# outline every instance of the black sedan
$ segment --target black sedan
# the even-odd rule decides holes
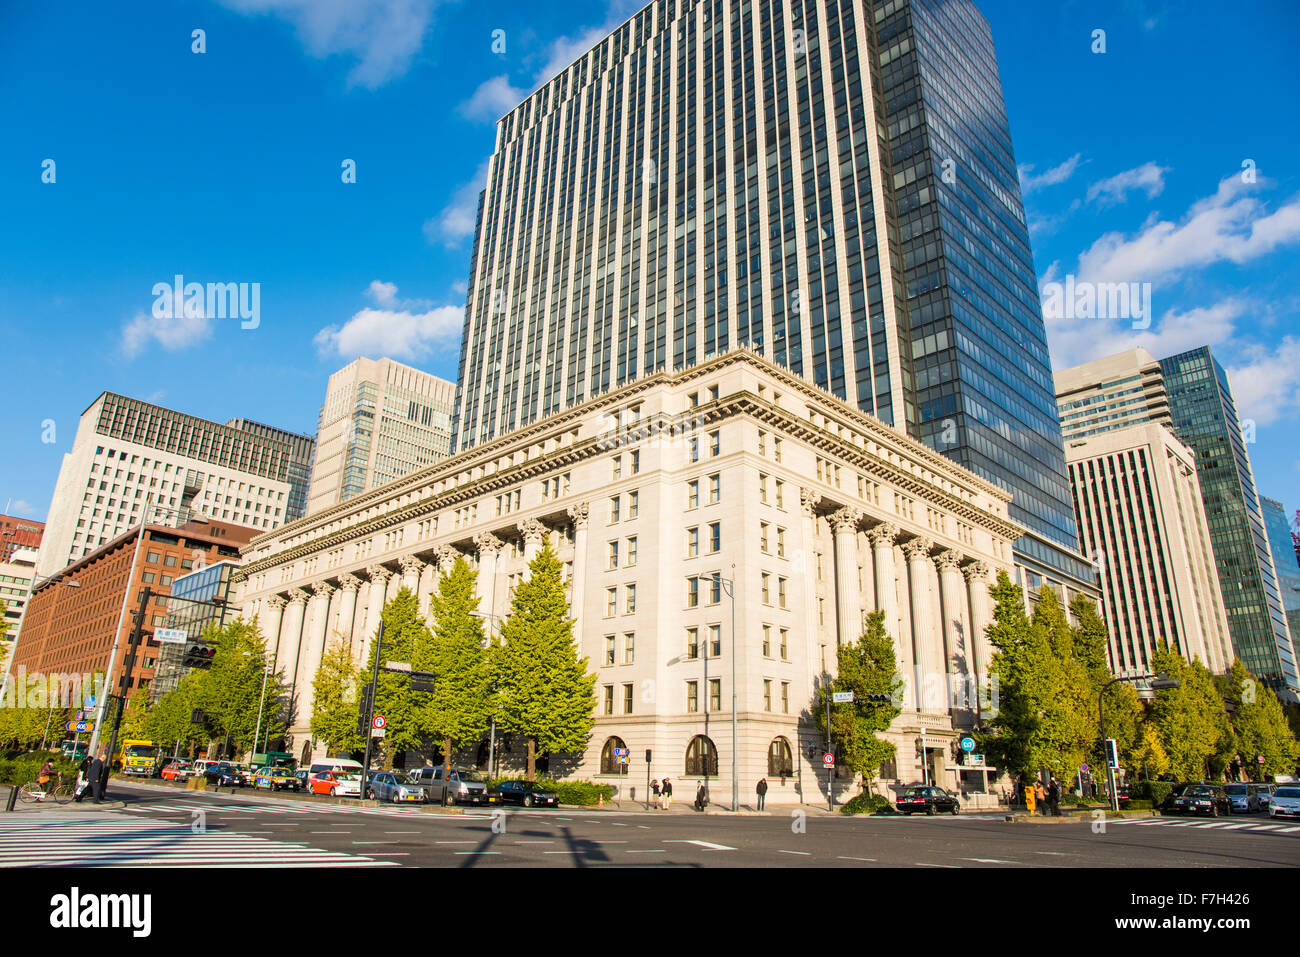
[[[1204,784],[1194,784],[1186,787],[1179,796],[1174,799],[1172,809],[1176,814],[1205,814],[1212,817],[1217,817],[1221,814],[1229,816],[1232,812],[1232,800],[1224,791],[1222,787]]]
[[[524,780],[501,781],[490,793],[496,796],[497,802],[503,804],[516,804],[526,807],[559,807],[558,795],[537,783]]]
[[[929,815],[933,815],[941,811],[953,814],[959,813],[960,805],[956,796],[939,787],[925,786],[907,787],[897,798],[895,804],[897,812],[907,815],[918,812],[923,812]]]
[[[221,762],[208,768],[204,773],[206,782],[212,784],[235,787],[247,786],[248,780],[238,767],[232,764]]]

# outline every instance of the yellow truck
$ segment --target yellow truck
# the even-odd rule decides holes
[[[120,766],[122,774],[150,776],[154,773],[158,757],[158,748],[152,741],[125,739],[122,744],[118,757],[113,762],[114,767]]]

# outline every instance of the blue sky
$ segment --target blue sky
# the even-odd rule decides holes
[[[42,519],[80,413],[104,389],[119,391],[220,421],[238,414],[299,431],[313,432],[327,376],[365,348],[454,380],[475,203],[498,116],[638,7],[628,2],[459,3],[442,0],[146,0],[121,19],[104,3],[6,5],[0,12],[0,329],[6,349],[0,508]],[[1139,332],[1130,320],[1060,320],[1048,324],[1058,367],[1140,344],[1160,356],[1208,342],[1228,368],[1255,437],[1250,449],[1261,492],[1300,509],[1300,265],[1300,12],[1291,0],[1253,3],[1234,15],[1218,3],[1150,0],[976,0],[993,27],[1040,278],[1151,282],[1151,326]],[[193,282],[260,282],[260,324],[245,330],[237,319],[155,321],[153,286],[178,274]],[[205,30],[206,53],[192,53],[194,29]],[[342,183],[342,163],[356,163],[356,183]],[[54,183],[41,182],[46,159],[54,160]],[[494,30],[504,30],[505,52],[493,52]],[[1105,31],[1105,53],[1091,52],[1098,29]]]

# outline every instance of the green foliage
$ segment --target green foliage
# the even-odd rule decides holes
[[[322,655],[321,662],[313,683],[313,709],[310,721],[310,732],[313,738],[323,741],[332,753],[345,753],[364,747],[363,737],[358,731],[359,707],[358,693],[362,680],[347,643],[336,638],[328,644]]]
[[[1130,799],[1121,802],[1121,810],[1151,810],[1157,807],[1152,801],[1143,799]]]
[[[46,760],[52,760],[54,768],[63,778],[63,783],[71,783],[77,771],[77,763],[64,758],[58,750],[30,752],[6,759],[0,759],[0,783],[20,786],[35,780]]]
[[[1235,736],[1223,710],[1223,701],[1209,672],[1198,662],[1187,663],[1178,653],[1164,645],[1152,656],[1152,670],[1179,680],[1180,687],[1159,692],[1152,703],[1150,714],[1162,747],[1168,757],[1170,773],[1182,780],[1211,780],[1220,776],[1235,748]]]
[[[1073,654],[1087,672],[1091,686],[1096,690],[1112,677],[1109,665],[1108,646],[1108,633],[1105,623],[1094,602],[1085,595],[1079,594],[1071,600],[1069,608],[1077,623],[1072,630]]]
[[[36,748],[43,742],[60,744],[67,734],[66,723],[73,718],[72,709],[45,706],[33,707],[12,707],[0,706],[0,744],[23,749]],[[43,694],[39,700],[45,700]]]
[[[596,806],[602,797],[608,802],[613,798],[613,786],[606,784],[600,784],[586,780],[566,781],[562,782],[544,777],[536,778],[537,784],[556,793],[560,804],[574,806]],[[517,779],[508,777],[490,779],[487,786],[490,790],[503,781]]]
[[[1236,741],[1236,753],[1240,756],[1243,767],[1252,780],[1257,781],[1283,773],[1294,773],[1300,754],[1300,744],[1288,723],[1280,702],[1274,693],[1236,659],[1229,673],[1217,682],[1225,702],[1231,712],[1230,721]],[[1262,764],[1257,760],[1260,755],[1266,760]]]
[[[464,559],[458,557],[452,567],[440,577],[437,590],[430,598],[432,634],[425,656],[417,660],[416,669],[435,672],[435,692],[423,695],[424,723],[433,737],[442,743],[445,763],[450,765],[453,750],[478,741],[489,724],[492,702],[492,681],[481,619],[475,616],[479,601],[475,593],[476,574]]]
[[[853,798],[840,807],[839,812],[846,815],[869,814],[884,814],[893,812],[894,808],[889,799],[883,796],[864,791]]]
[[[1169,770],[1170,760],[1161,743],[1158,732],[1154,725],[1147,723],[1141,728],[1141,738],[1131,755],[1131,762],[1134,768],[1140,771],[1146,776],[1161,776]]]
[[[1139,781],[1130,790],[1130,795],[1135,799],[1146,800],[1156,807],[1161,807],[1171,801],[1174,786],[1171,782],[1163,781]]]
[[[423,693],[411,691],[409,677],[403,674],[380,671],[377,683],[375,713],[384,715],[387,720],[386,734],[382,741],[384,768],[391,768],[393,759],[400,751],[421,749],[429,733]],[[416,668],[416,662],[428,661],[430,653],[431,633],[418,608],[418,597],[404,585],[384,607],[381,615],[384,627],[381,667],[389,662],[406,662]],[[372,640],[367,665],[361,680],[366,681],[373,672],[378,643]]]
[[[179,743],[188,751],[191,747],[209,739],[210,733],[205,725],[195,725],[191,723],[192,711],[198,706],[197,701],[204,672],[197,671],[183,677],[177,687],[154,702],[146,717],[144,737],[164,747],[174,747]]]
[[[896,705],[902,686],[897,670],[893,643],[884,626],[884,612],[877,611],[867,615],[865,630],[856,645],[842,645],[837,648],[838,675],[830,684],[817,690],[813,710],[818,729],[826,736],[827,696],[837,691],[850,691],[855,695],[852,704],[831,704],[831,739],[838,752],[840,761],[861,777],[868,790],[882,763],[894,757],[897,746],[879,738],[876,733],[887,729],[901,711]],[[890,696],[890,704],[873,703],[868,697],[873,694],[884,694]]]
[[[578,656],[560,564],[548,541],[530,564],[528,577],[516,586],[510,611],[501,628],[501,643],[495,657],[501,713],[500,729],[525,736],[528,743],[528,778],[535,778],[537,753],[573,753],[585,749],[594,721],[596,675],[587,673],[588,659]]]
[[[273,739],[284,733],[284,726],[277,705],[286,695],[282,673],[266,674],[268,659],[266,646],[257,621],[246,621],[241,617],[219,629],[211,627],[204,637],[218,646],[211,668],[197,673],[194,685],[194,706],[205,710],[209,728],[219,739],[229,737],[236,750],[253,750],[255,734],[263,742],[268,732]],[[259,712],[261,717],[261,730],[258,734]]]
[[[149,694],[147,682],[143,682],[129,697],[123,715],[118,737],[119,742],[129,739],[136,740],[154,740],[149,734],[147,714],[149,705]]]

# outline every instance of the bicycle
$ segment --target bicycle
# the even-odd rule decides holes
[[[19,798],[24,803],[30,804],[50,800],[60,805],[69,803],[74,797],[72,785],[52,782],[44,785],[32,780],[19,788]]]

